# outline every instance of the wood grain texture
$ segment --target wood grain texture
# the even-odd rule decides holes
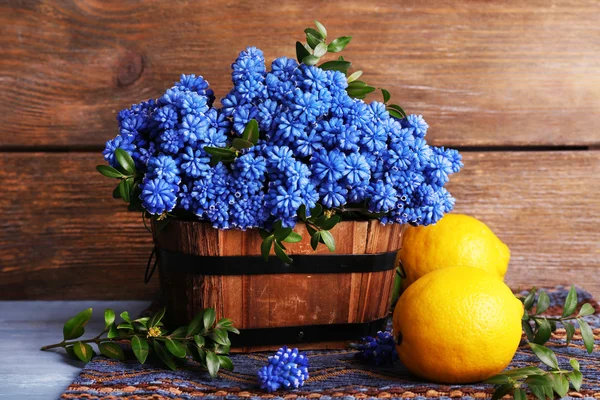
[[[126,213],[124,205],[110,197],[114,183],[98,174],[93,168],[100,160],[98,155],[79,153],[53,154],[0,154],[0,184],[3,189],[0,206],[0,299],[130,299],[151,298],[157,289],[158,280],[154,279],[150,285],[143,285],[143,274],[152,245],[150,235],[144,230],[139,214]],[[547,285],[576,283],[600,296],[600,229],[600,183],[600,151],[577,151],[573,152],[485,152],[464,154],[465,169],[453,177],[449,189],[457,198],[456,211],[471,214],[487,223],[511,249],[512,255],[507,281],[513,286]]]
[[[211,1],[24,0],[0,2],[0,109],[0,144],[3,148],[37,146],[99,146],[116,134],[115,112],[145,98],[156,97],[173,83],[181,72],[202,74],[212,83],[218,98],[230,89],[230,65],[240,50],[251,44],[264,49],[267,60],[283,55],[294,56],[294,43],[315,17],[324,22],[332,36],[354,35],[345,55],[366,73],[362,76],[373,85],[386,87],[407,111],[425,115],[431,127],[429,137],[433,144],[469,146],[494,145],[600,145],[600,131],[593,128],[600,114],[600,32],[596,18],[600,13],[600,2],[587,0],[477,1],[454,2],[445,0],[365,1],[353,0],[314,1],[296,0],[274,3],[266,0],[244,1]]]
[[[193,317],[204,308],[215,308],[218,318],[231,318],[239,329],[370,322],[385,317],[388,313],[394,277],[394,269],[370,273],[274,274],[232,276],[226,275],[203,275],[198,272],[190,273],[176,269],[177,265],[161,263],[159,267],[161,290],[166,299],[167,323],[176,326],[188,324]],[[173,221],[156,234],[156,242],[159,247],[169,251],[202,256],[260,256],[260,245],[262,241],[257,230],[238,231],[234,230],[221,231],[211,228],[209,223]],[[382,225],[376,220],[366,221],[343,221],[330,231],[336,242],[336,254],[368,254],[399,250],[401,246],[401,225]],[[315,253],[310,245],[310,238],[304,225],[298,225],[295,229],[304,239],[297,243],[286,243],[287,253],[291,256],[302,254],[331,254],[325,246],[319,246]]]

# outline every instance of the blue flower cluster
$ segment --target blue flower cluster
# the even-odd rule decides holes
[[[379,366],[382,365],[390,365],[399,360],[396,347],[392,333],[379,331],[375,337],[368,336],[361,339],[361,343],[352,346],[360,351],[355,356],[356,358]]]
[[[432,147],[424,140],[429,126],[420,115],[411,115],[401,121],[389,115],[384,104],[376,101],[369,103],[351,97],[346,93],[347,79],[343,73],[305,65],[285,57],[275,59],[267,72],[262,51],[252,47],[242,52],[232,65],[233,88],[221,101],[222,108],[213,107],[214,96],[202,76],[185,75],[159,99],[141,103],[119,113],[120,134],[108,142],[103,153],[106,160],[115,167],[114,149],[122,148],[132,155],[138,169],[146,174],[140,186],[142,205],[150,213],[189,212],[221,229],[269,228],[274,221],[281,220],[286,228],[296,225],[298,208],[303,204],[309,210],[318,203],[327,209],[360,208],[378,217],[382,223],[406,223],[427,225],[436,222],[454,207],[454,199],[444,187],[450,176],[462,168],[461,155],[455,150]],[[210,166],[211,157],[204,147],[227,147],[233,138],[241,135],[252,118],[258,122],[261,137],[256,146],[243,150],[233,163]]]
[[[303,353],[299,353],[298,348],[290,349],[285,346],[277,350],[276,354],[268,358],[268,364],[259,369],[258,374],[261,389],[271,392],[278,390],[281,388],[288,389],[296,389],[302,386],[309,376],[308,371],[309,364],[307,356]]]

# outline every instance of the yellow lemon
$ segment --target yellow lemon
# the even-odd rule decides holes
[[[445,383],[470,383],[484,380],[502,371],[512,360],[521,339],[521,318],[523,314],[523,305],[505,284],[494,275],[481,269],[469,267],[451,267],[437,270],[425,275],[408,288],[400,297],[393,316],[393,328],[400,360],[413,374],[431,381]]]
[[[510,252],[507,246],[482,222],[473,217],[461,214],[447,214],[435,225],[413,227],[409,226],[405,229],[400,257],[407,277],[401,282],[404,289],[427,273],[437,269],[456,266],[467,266],[480,268],[495,274],[502,279],[506,273],[510,257]]]

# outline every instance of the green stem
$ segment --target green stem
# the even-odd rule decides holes
[[[94,338],[90,339],[79,340],[67,341],[63,341],[59,343],[44,346],[40,349],[43,351],[48,350],[55,348],[61,347],[65,348],[66,347],[74,344],[78,342],[85,343],[95,343],[97,344],[101,342],[112,341],[118,341],[127,339],[131,339],[134,335],[125,336],[111,339],[109,338],[100,338],[100,335]]]

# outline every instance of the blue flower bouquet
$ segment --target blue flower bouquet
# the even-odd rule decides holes
[[[330,230],[342,220],[377,219],[383,224],[432,225],[453,208],[454,199],[444,187],[450,176],[462,168],[461,155],[455,150],[429,146],[425,138],[429,127],[421,115],[407,115],[400,106],[390,103],[390,93],[381,88],[382,101],[365,101],[365,96],[378,94],[375,88],[360,80],[361,70],[350,74],[351,63],[340,56],[321,62],[328,55],[342,51],[352,38],[340,37],[328,43],[326,29],[318,22],[317,29],[306,28],[306,43],[296,42],[297,60],[286,57],[275,58],[268,69],[263,52],[254,46],[243,50],[232,64],[232,89],[216,105],[214,92],[202,76],[185,75],[160,97],[136,104],[118,113],[119,135],[107,142],[103,155],[109,165],[97,166],[103,175],[120,180],[113,194],[129,203],[129,208],[157,221],[205,221],[217,229],[260,229],[263,240],[262,253],[266,258],[272,249],[286,262],[290,262],[283,243],[303,240],[292,229],[299,223],[305,224],[314,249],[321,243],[333,250],[335,246]]]

